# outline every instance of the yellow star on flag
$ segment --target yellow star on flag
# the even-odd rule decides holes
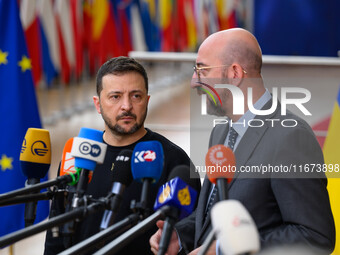
[[[8,63],[7,56],[8,56],[8,52],[3,52],[0,48],[0,65],[3,64],[4,64],[4,65]]]
[[[21,68],[21,71],[24,72],[27,70],[30,70],[32,68],[31,61],[30,59],[25,56],[23,56],[21,60],[21,61],[18,62],[18,64]]]
[[[2,171],[5,171],[7,169],[11,169],[13,168],[12,161],[13,163],[13,158],[8,157],[10,158],[8,158],[5,154],[3,154],[1,159],[0,160],[0,166]]]

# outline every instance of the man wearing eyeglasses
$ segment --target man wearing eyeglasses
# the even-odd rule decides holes
[[[207,95],[207,114],[227,117],[229,123],[222,125],[216,125],[211,134],[209,146],[220,144],[228,145],[233,142],[229,147],[233,149],[236,159],[236,166],[238,170],[247,167],[263,165],[285,165],[324,164],[322,151],[310,127],[305,121],[289,112],[284,117],[281,113],[280,102],[274,111],[264,116],[254,114],[248,108],[249,87],[252,90],[251,97],[255,109],[269,110],[273,104],[272,95],[265,89],[261,73],[262,63],[262,53],[259,45],[254,35],[243,29],[229,29],[212,34],[201,45],[198,52],[191,84],[191,88],[205,88],[196,90],[200,93],[206,90],[216,91],[222,104],[215,104]],[[258,229],[260,237],[261,249],[283,245],[299,245],[316,248],[319,254],[329,254],[333,251],[335,243],[335,230],[333,216],[331,211],[327,189],[327,180],[324,173],[296,176],[283,173],[273,173],[249,175],[241,172],[237,172],[232,182],[228,185],[229,199],[235,199],[240,201],[250,213]],[[212,198],[212,205],[219,199],[213,197],[214,186],[205,178],[196,211],[187,218],[176,224],[168,250],[169,255],[181,252],[197,254],[212,229],[210,219],[209,205]],[[234,114],[233,96],[230,90],[222,88],[214,88],[214,84],[226,84],[234,86],[243,92],[244,98],[244,114]],[[150,240],[151,250],[156,254],[158,249],[163,226],[163,222],[157,222],[159,229]],[[294,119],[298,125],[289,128],[273,124],[275,120],[281,121],[285,118]],[[248,125],[235,125],[242,123],[247,123],[255,119],[266,121],[263,126],[255,128]],[[219,240],[214,242],[206,254],[214,254],[219,252]]]

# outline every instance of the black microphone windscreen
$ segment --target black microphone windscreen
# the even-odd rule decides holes
[[[197,182],[196,178],[191,177],[190,174],[191,169],[186,165],[179,165],[175,167],[172,170],[169,175],[168,180],[169,181],[174,178],[177,177],[181,178],[184,182],[197,191],[199,191],[201,187],[199,186],[199,182]]]
[[[113,179],[112,182],[118,182],[127,186],[129,186],[133,179],[131,169],[131,164],[132,150],[122,150],[116,158],[113,175]]]

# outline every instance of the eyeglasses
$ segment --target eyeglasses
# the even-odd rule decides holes
[[[217,68],[229,66],[230,65],[226,65],[212,66],[207,66],[199,67],[196,65],[194,65],[193,68],[195,73],[197,74],[198,78],[200,78],[200,71],[208,69]],[[246,74],[248,73],[242,68],[243,73]]]

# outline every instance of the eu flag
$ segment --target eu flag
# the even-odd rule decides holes
[[[31,70],[32,66],[27,50],[24,34],[19,16],[19,10],[17,1],[9,0],[0,0],[0,116],[1,120],[0,129],[0,193],[5,193],[23,187],[26,180],[21,171],[19,161],[21,146],[27,129],[31,127],[41,128],[41,124],[38,109]],[[1,222],[0,227],[0,236],[17,230],[24,227],[24,205],[17,205],[13,206],[0,207]],[[38,202],[36,222],[46,218],[48,214],[48,201]]]

